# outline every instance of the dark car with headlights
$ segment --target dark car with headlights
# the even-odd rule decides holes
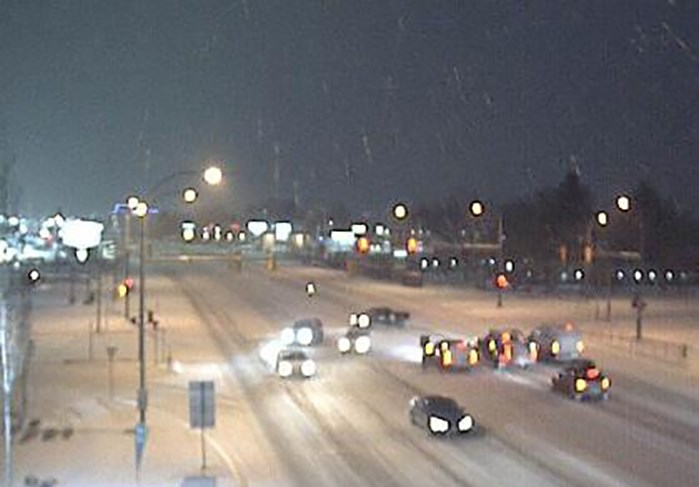
[[[419,427],[428,431],[431,435],[438,436],[447,436],[467,434],[473,433],[476,426],[473,417],[464,410],[457,402],[450,398],[443,396],[416,396],[411,399],[409,405],[409,414],[411,423]]]
[[[533,330],[529,336],[529,343],[531,348],[536,350],[538,361],[570,361],[581,357],[585,347],[582,337],[582,333],[569,322],[562,326],[548,325],[541,326]]]
[[[582,400],[594,400],[607,399],[611,383],[610,378],[601,371],[592,360],[582,359],[576,359],[571,362],[565,367],[552,377],[552,390],[562,394],[571,399]]]
[[[323,332],[323,326],[321,320],[317,318],[307,318],[295,321],[292,326],[283,329],[281,333],[281,340],[284,345],[289,346],[297,345],[304,346],[308,346],[317,345],[323,342],[324,335]]]
[[[410,317],[410,313],[406,311],[393,309],[389,307],[372,307],[363,312],[369,316],[372,323],[396,326],[402,326]]]

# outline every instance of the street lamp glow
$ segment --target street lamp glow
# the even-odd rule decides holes
[[[599,211],[596,215],[596,219],[598,224],[602,227],[603,227],[607,226],[609,222],[609,218],[608,214],[604,211]]]
[[[131,196],[127,198],[127,206],[131,211],[135,211],[140,201],[138,197],[134,196]]]
[[[393,208],[393,216],[398,220],[403,220],[407,217],[408,213],[408,210],[406,205],[402,203],[397,203]]]
[[[631,202],[629,197],[625,195],[619,195],[616,200],[616,204],[619,210],[623,212],[629,211],[631,207]]]
[[[143,201],[139,201],[134,210],[134,213],[137,217],[142,218],[146,216],[148,212],[148,207],[147,203]]]
[[[477,200],[473,200],[469,206],[469,209],[472,215],[472,216],[477,217],[481,216],[484,212],[484,206],[482,202]]]
[[[210,185],[214,186],[220,184],[222,180],[223,174],[222,176],[222,171],[219,167],[215,166],[211,166],[205,170],[203,177],[205,182]]]
[[[186,188],[183,192],[182,194],[183,198],[186,203],[191,203],[195,202],[198,197],[198,194],[195,188]]]

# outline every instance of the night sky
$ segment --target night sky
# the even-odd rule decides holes
[[[15,176],[21,191],[20,209],[37,215],[61,208],[70,213],[106,213],[116,202],[174,171],[200,167],[206,159],[223,159],[229,181],[214,197],[235,209],[270,197],[297,198],[304,206],[342,201],[355,210],[377,210],[398,199],[421,201],[452,195],[503,202],[558,182],[574,160],[601,205],[611,203],[612,193],[630,189],[643,177],[685,206],[699,205],[699,2],[686,0],[568,1],[365,0],[83,1],[0,0],[0,151],[3,158],[16,156]]]

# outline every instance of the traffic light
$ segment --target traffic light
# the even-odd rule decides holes
[[[495,280],[495,284],[498,289],[504,289],[508,287],[509,283],[507,278],[505,274],[501,273],[496,276]]]
[[[119,298],[123,298],[127,297],[134,286],[134,281],[131,277],[125,279],[119,284],[117,288],[116,293]]]

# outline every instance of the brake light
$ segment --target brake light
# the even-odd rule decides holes
[[[585,379],[579,378],[575,380],[575,390],[578,394],[579,393],[583,392],[587,387],[587,383]]]
[[[592,380],[593,380],[599,377],[600,373],[599,369],[594,368],[590,368],[586,370],[586,375],[587,379]]]
[[[529,351],[530,357],[532,361],[536,361],[538,358],[538,347],[536,343],[534,342],[530,342],[529,345]]]
[[[430,342],[427,342],[424,347],[424,351],[425,355],[429,356],[434,355],[435,351],[435,347],[434,343]]]
[[[491,352],[495,352],[496,348],[496,344],[494,340],[490,339],[488,343],[488,350]]]
[[[601,386],[602,390],[608,390],[611,384],[610,380],[608,377],[604,377],[601,381]]]
[[[477,364],[479,359],[477,350],[473,349],[471,349],[468,354],[469,360],[469,365],[473,365]]]
[[[551,345],[551,353],[554,355],[558,355],[560,352],[560,343],[556,340],[554,340]]]

